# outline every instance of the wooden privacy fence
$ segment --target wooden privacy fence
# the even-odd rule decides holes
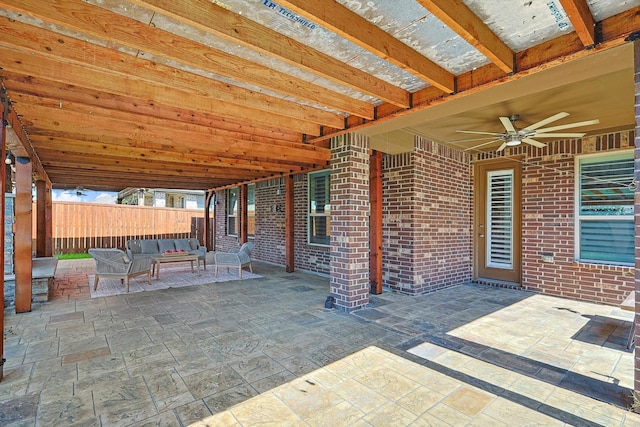
[[[150,238],[186,238],[195,237],[204,245],[204,209],[184,209],[108,204],[69,202],[52,202],[52,233],[54,254],[75,253],[85,252],[90,248],[116,248],[125,249],[126,240]],[[34,214],[34,236],[36,219]]]

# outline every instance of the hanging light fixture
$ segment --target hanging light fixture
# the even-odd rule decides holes
[[[522,137],[518,134],[512,134],[514,135],[509,135],[509,139],[506,141],[506,145],[511,147],[520,145],[522,142]]]

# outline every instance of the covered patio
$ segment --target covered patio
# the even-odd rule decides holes
[[[1,403],[42,421],[71,412],[71,418],[110,424],[168,420],[183,425],[336,363],[354,363],[363,353],[383,370],[409,360],[413,371],[433,370],[457,381],[454,388],[435,389],[443,411],[474,407],[452,401],[482,395],[477,413],[428,414],[405,406],[414,416],[463,418],[484,425],[483,415],[510,424],[490,408],[495,398],[528,408],[563,423],[600,423],[599,414],[617,414],[613,424],[636,419],[606,401],[623,408],[631,404],[629,390],[640,392],[640,350],[626,350],[634,313],[621,313],[619,303],[640,291],[640,114],[640,0],[614,1],[563,0],[511,2],[406,0],[282,0],[0,0],[0,73],[1,85],[0,204],[6,206],[5,194],[15,192],[0,224],[5,240],[14,242],[15,274],[15,306],[0,322],[7,338],[0,370]],[[94,300],[84,290],[85,271],[80,269],[63,298],[37,306],[32,300],[33,257],[52,257],[51,188],[70,189],[80,187],[98,190],[161,188],[205,191],[205,245],[209,251],[230,251],[251,240],[266,277],[250,283],[220,284]],[[225,393],[207,400],[222,381],[231,381]],[[453,397],[444,394],[465,384],[475,388]],[[100,372],[104,371],[110,388],[102,389]],[[491,378],[477,377],[479,363]],[[559,401],[583,401],[573,409]],[[306,423],[317,414],[298,414]],[[164,369],[158,378],[146,368]]]
[[[280,267],[256,262],[255,270],[262,278],[90,299],[87,275],[92,274],[93,260],[61,261],[53,301],[37,304],[31,313],[7,314],[5,349],[8,359],[0,389],[0,422],[3,426],[34,425],[184,426],[203,421],[200,425],[247,426],[270,422],[279,425],[351,425],[360,421],[373,425],[516,425],[525,420],[543,425],[628,426],[640,424],[640,416],[628,411],[633,383],[633,353],[625,347],[633,315],[616,308],[482,285],[461,285],[418,297],[388,291],[374,297],[369,308],[348,313],[322,308],[328,278],[309,273],[287,273]],[[334,334],[336,328],[345,332],[340,338]]]

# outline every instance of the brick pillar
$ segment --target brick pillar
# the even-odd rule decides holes
[[[636,185],[634,197],[634,209],[635,265],[635,319],[634,323],[635,329],[634,333],[635,337],[634,389],[635,394],[640,398],[640,338],[639,329],[637,326],[640,321],[640,315],[639,311],[640,305],[640,187]],[[635,149],[634,176],[636,181],[640,179],[640,40],[635,40],[634,45],[635,104],[636,131],[635,134]]]
[[[365,306],[369,300],[369,156],[369,141],[367,137],[356,134],[348,134],[331,139],[331,228],[330,283],[331,293],[336,299],[336,308],[348,311]]]

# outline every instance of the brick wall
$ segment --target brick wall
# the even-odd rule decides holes
[[[279,178],[261,182],[256,184],[255,198],[256,220],[255,242],[256,244],[253,255],[256,259],[280,265],[285,265],[285,221],[284,208],[285,202],[284,179]]]
[[[281,265],[285,265],[285,187],[283,178],[277,178],[257,183],[255,191],[256,228],[254,240],[256,244],[253,254],[254,259]],[[329,247],[315,246],[307,244],[307,174],[294,175],[295,237],[294,243],[295,253],[295,268],[328,275],[330,271],[330,251]],[[238,237],[226,235],[226,200],[225,191],[217,191],[216,196],[215,233],[215,251],[227,251],[239,248]]]
[[[505,155],[518,156],[523,159],[522,180],[522,276],[521,285],[526,289],[552,295],[601,303],[619,304],[634,287],[633,268],[627,267],[584,263],[575,261],[575,156],[633,148],[635,132],[628,131],[573,140],[551,142],[547,147],[540,149],[527,145],[505,150]],[[542,253],[553,254],[553,262],[543,262]],[[490,157],[490,154],[477,157]]]
[[[415,294],[430,292],[446,287],[468,282],[471,278],[472,265],[471,204],[470,156],[466,154],[423,139],[417,138],[413,152],[392,156],[385,156],[383,171],[383,277],[385,285],[400,291]]]

